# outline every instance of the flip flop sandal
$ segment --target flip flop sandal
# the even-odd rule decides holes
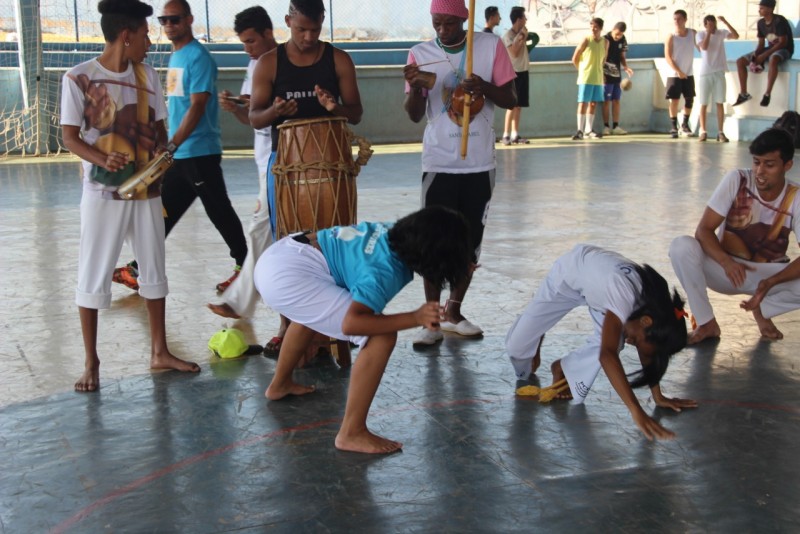
[[[283,339],[283,338],[278,336],[274,336],[270,341],[265,344],[263,351],[264,354],[270,356],[276,356],[279,354]]]

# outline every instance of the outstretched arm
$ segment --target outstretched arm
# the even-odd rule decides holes
[[[636,424],[648,440],[658,439],[670,439],[674,437],[674,433],[666,429],[644,412],[627,380],[624,369],[620,361],[618,349],[623,329],[622,320],[610,311],[606,311],[602,327],[601,336],[600,363],[612,386],[629,410]]]
[[[349,335],[371,336],[391,333],[420,326],[430,329],[438,329],[441,315],[440,303],[433,301],[425,303],[415,311],[388,315],[377,314],[366,305],[353,301],[350,306],[342,323],[342,333]]]

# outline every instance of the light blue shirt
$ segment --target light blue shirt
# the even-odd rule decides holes
[[[391,223],[375,223],[363,222],[357,225],[334,227],[317,232],[317,241],[330,269],[332,275],[338,286],[345,288],[351,293],[353,300],[367,306],[376,313],[381,313],[390,300],[406,285],[413,279],[413,273],[389,247],[388,233]]]
[[[205,111],[199,122],[191,134],[179,147],[174,156],[177,160],[222,153],[221,136],[219,125],[219,108],[216,94],[217,66],[210,54],[197,40],[193,40],[170,56],[166,90],[168,101],[169,137],[172,138],[190,107],[192,94],[209,93]]]

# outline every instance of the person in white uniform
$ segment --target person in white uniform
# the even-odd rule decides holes
[[[415,272],[440,287],[446,283],[455,284],[469,275],[473,251],[470,245],[468,223],[461,213],[441,206],[431,206],[406,216],[393,224],[364,222],[352,226],[331,228],[308,234],[296,234],[277,241],[259,259],[255,273],[256,286],[266,303],[291,321],[282,344],[274,376],[265,394],[269,400],[278,400],[290,395],[301,395],[313,392],[314,388],[293,382],[293,371],[318,332],[328,336],[357,343],[361,348],[351,372],[344,417],[335,441],[337,449],[366,453],[392,453],[402,448],[402,443],[370,433],[366,423],[369,409],[396,342],[398,331],[421,326],[434,330],[439,328],[443,313],[438,301],[430,300],[414,311],[384,315],[383,310],[390,300],[411,281]]]
[[[272,235],[267,198],[267,168],[271,151],[271,127],[254,129],[254,155],[259,177],[259,194],[248,232],[250,254],[245,259],[239,275],[222,294],[222,302],[218,304],[209,303],[208,308],[217,315],[233,319],[252,317],[259,298],[253,280],[254,267],[259,257],[272,242]],[[250,59],[239,96],[235,97],[226,89],[219,94],[219,103],[221,108],[230,113],[241,123],[249,126],[249,102],[252,89],[253,72],[259,57],[277,47],[273,34],[273,23],[265,9],[259,6],[254,6],[246,9],[235,16],[234,29]],[[277,335],[282,338],[285,328],[283,324]],[[267,345],[276,341],[274,337]]]
[[[744,294],[752,297],[740,304],[743,309],[752,312],[761,334],[765,339],[778,340],[784,336],[773,322],[772,317],[800,308],[800,257],[790,261],[787,255],[790,233],[800,237],[800,197],[797,183],[787,180],[786,174],[793,166],[794,145],[792,136],[787,131],[772,128],[763,132],[752,141],[749,150],[753,157],[751,169],[737,169],[726,174],[711,197],[693,236],[678,236],[671,244],[669,254],[675,271],[685,291],[696,327],[689,337],[689,345],[720,336],[721,331],[708,297],[707,289],[730,295]]]
[[[527,380],[540,364],[540,350],[545,333],[573,309],[587,305],[595,328],[584,346],[571,352],[551,365],[554,384],[566,378],[570,392],[560,398],[572,398],[574,403],[583,403],[600,369],[604,370],[614,389],[629,409],[636,424],[648,439],[674,437],[674,433],[666,429],[645,413],[633,392],[633,388],[649,386],[656,405],[677,410],[696,406],[696,401],[664,397],[659,384],[667,369],[671,356],[685,347],[687,339],[684,305],[676,290],[671,293],[665,279],[648,265],[640,266],[617,253],[591,245],[579,244],[556,261],[530,302],[513,324],[506,337],[506,348],[518,380]],[[629,382],[618,356],[626,342],[636,347],[642,366],[641,370],[632,374]]]

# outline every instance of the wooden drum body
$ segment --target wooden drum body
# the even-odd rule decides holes
[[[295,232],[312,231],[338,225],[350,225],[356,222],[357,198],[355,180],[361,165],[365,164],[359,151],[359,159],[354,162],[351,145],[355,137],[346,125],[346,119],[342,117],[317,118],[287,121],[278,127],[279,139],[275,163],[272,170],[275,177],[276,235],[280,238]],[[368,160],[370,153],[368,142],[366,147],[360,142]]]

